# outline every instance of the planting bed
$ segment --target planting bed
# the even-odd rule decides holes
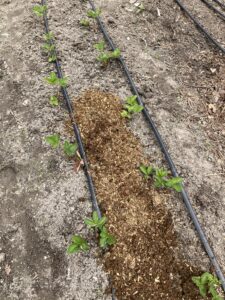
[[[48,98],[55,92],[55,88],[50,88],[43,80],[55,67],[49,64],[42,50],[44,27],[42,18],[33,17],[32,8],[36,3],[22,0],[4,0],[0,5],[0,44],[1,134],[1,162],[0,177],[1,181],[0,244],[0,299],[77,299],[81,300],[111,299],[111,286],[115,287],[118,300],[135,299],[183,299],[187,300],[202,299],[190,278],[205,271],[214,272],[196,234],[179,193],[155,190],[152,182],[144,180],[138,169],[140,163],[168,167],[151,131],[147,127],[141,114],[135,115],[132,121],[125,121],[120,115],[123,101],[131,92],[117,62],[113,62],[103,69],[96,59],[98,54],[93,45],[103,39],[94,20],[88,29],[79,25],[80,18],[85,18],[89,5],[85,2],[49,0],[49,27],[56,37],[56,44],[63,71],[70,78],[68,91],[73,103],[76,118],[86,150],[101,210],[108,218],[108,227],[117,239],[117,244],[103,254],[96,245],[95,235],[86,229],[82,220],[92,212],[85,177],[82,171],[75,172],[73,161],[66,159],[61,150],[51,150],[44,141],[45,136],[58,132],[63,140],[75,141],[68,126],[68,116],[61,95],[59,107],[51,108]],[[151,113],[166,143],[189,192],[191,200],[223,272],[225,268],[224,178],[225,168],[224,150],[225,146],[224,117],[224,57],[199,33],[191,22],[180,10],[174,1],[143,1],[145,11],[138,13],[133,1],[97,1],[96,5],[102,7],[102,17],[110,33],[124,55],[145,104]],[[222,44],[225,24],[200,1],[193,0],[184,2]],[[91,252],[71,255],[65,254],[72,234],[79,234],[91,240]]]

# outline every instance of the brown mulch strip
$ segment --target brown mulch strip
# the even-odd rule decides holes
[[[106,271],[110,273],[119,300],[157,300],[161,299],[180,300],[201,300],[197,289],[191,281],[192,276],[202,272],[189,265],[184,261],[176,257],[180,256],[177,252],[179,245],[173,227],[171,215],[165,208],[164,203],[168,194],[157,192],[151,182],[144,180],[139,171],[140,163],[148,163],[149,159],[144,155],[139,141],[128,128],[126,121],[120,115],[122,107],[119,99],[111,94],[96,90],[91,90],[86,92],[74,101],[75,117],[80,128],[90,164],[92,174],[96,188],[97,195],[101,208],[108,218],[108,225],[110,232],[116,236],[117,242],[115,246],[104,255],[104,263]]]

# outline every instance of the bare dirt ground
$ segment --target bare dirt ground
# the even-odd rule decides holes
[[[0,296],[0,300],[23,299],[62,299],[75,300],[106,299],[107,275],[97,257],[95,246],[89,254],[81,254],[68,257],[65,251],[72,233],[88,234],[83,224],[83,217],[88,215],[91,211],[83,172],[76,174],[62,153],[51,150],[43,141],[45,136],[54,132],[60,133],[63,139],[70,137],[64,127],[67,114],[63,106],[54,109],[47,103],[52,91],[42,80],[53,69],[42,54],[43,22],[33,17],[32,6],[37,3],[20,0],[2,0],[0,7],[0,88],[1,132],[0,177],[1,183],[0,242]],[[142,1],[146,9],[138,15],[133,1],[99,1],[95,3],[102,8],[102,16],[110,33],[121,50],[132,72],[137,85],[165,140],[181,175],[184,179],[197,214],[222,267],[225,273],[225,217],[224,204],[225,162],[224,155],[225,143],[224,120],[224,58],[203,37],[172,0],[162,1]],[[122,100],[131,93],[116,62],[103,70],[96,60],[97,53],[93,48],[93,44],[103,39],[93,22],[90,30],[79,27],[79,20],[86,15],[88,5],[82,2],[51,0],[49,6],[50,26],[55,35],[64,73],[70,78],[69,93],[74,99],[90,87],[112,92]],[[199,242],[181,199],[175,194],[168,194],[163,204],[172,218],[176,241],[173,252],[198,270],[209,270],[209,262]],[[141,114],[131,122],[130,128],[138,138],[153,165],[161,166],[164,161],[152,134],[147,128]],[[198,0],[183,1],[215,36],[224,44],[225,25]]]

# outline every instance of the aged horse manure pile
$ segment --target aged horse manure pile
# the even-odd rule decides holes
[[[201,299],[191,280],[192,275],[201,273],[182,261],[177,258],[177,243],[170,214],[165,209],[166,194],[156,192],[151,184],[142,177],[139,168],[140,163],[147,163],[148,159],[144,155],[138,140],[131,132],[121,114],[122,106],[119,99],[114,95],[97,90],[86,91],[81,97],[75,99],[74,104],[75,117],[80,128],[90,163],[90,167],[101,208],[105,213],[109,221],[108,225],[110,230],[117,237],[117,242],[110,251],[104,255],[104,263],[106,269],[112,277],[112,282],[117,288],[116,292],[118,299],[187,299]]]

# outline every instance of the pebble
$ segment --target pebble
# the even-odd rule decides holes
[[[0,263],[1,263],[5,261],[5,253],[0,253]]]

